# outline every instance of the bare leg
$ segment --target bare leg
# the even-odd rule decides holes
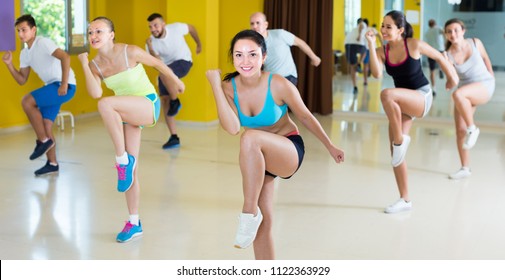
[[[411,116],[422,116],[424,109],[424,96],[418,92],[412,90],[400,88],[391,88],[389,89],[384,89],[381,93],[381,99],[384,110],[389,120],[391,140],[395,144],[402,144],[403,140],[402,113]]]
[[[139,155],[141,139],[141,130],[138,126],[134,126],[126,124],[124,127],[125,135],[126,149],[127,153],[135,157],[137,161],[137,166],[134,172],[134,180],[131,188],[125,193],[127,204],[128,210],[130,215],[137,214],[139,213],[140,187],[138,176],[137,177],[139,166]]]
[[[262,189],[259,199],[259,206],[261,210],[263,216],[263,220],[258,230],[254,244],[254,248],[255,258],[258,260],[271,260],[275,259],[275,253],[272,229],[273,227],[273,209],[274,191],[275,179],[270,176],[265,176],[265,178]]]
[[[407,165],[405,160],[398,166],[393,168],[395,177],[400,195],[405,201],[410,201],[408,190],[408,170]],[[412,124],[412,119],[409,117],[404,115],[402,119],[402,133],[408,135]],[[392,130],[390,125],[389,133],[390,137],[390,141],[392,141]]]
[[[167,115],[170,105],[169,106],[170,97],[165,95],[160,97],[163,110],[163,114],[165,119],[165,121],[169,130],[170,135],[177,134],[175,119],[174,117],[167,116]]]
[[[244,213],[256,214],[258,205],[258,202],[265,178],[264,170],[268,170],[272,173],[283,177],[290,176],[298,168],[298,155],[295,147],[290,140],[285,137],[262,131],[256,130],[246,130],[241,136],[239,160],[243,181],[244,204],[242,211]]]
[[[153,107],[151,102],[144,97],[138,96],[113,96],[111,97],[103,97],[98,103],[98,108],[105,126],[111,137],[115,150],[116,156],[120,156],[126,151],[125,142],[125,135],[123,129],[123,121],[133,126],[148,125],[153,123]]]
[[[48,150],[46,154],[48,161],[54,164],[56,164],[58,163],[56,157],[56,142],[54,136],[52,132],[53,123],[52,121],[48,119],[45,119],[43,120],[44,124],[45,132],[48,137],[48,138],[52,139],[55,144],[54,145],[51,149]]]
[[[463,149],[463,144],[464,144],[467,131],[467,127],[466,123],[463,118],[455,106],[454,110],[454,114],[456,133],[456,139],[457,147],[460,158],[461,166],[464,167],[469,167],[469,150],[465,149]]]
[[[481,83],[473,83],[461,87],[452,93],[452,97],[454,101],[455,108],[459,113],[466,125],[467,128],[475,123],[473,117],[475,110],[475,106],[487,103],[490,98],[487,88]]]
[[[38,140],[42,141],[48,138],[41,113],[37,105],[35,100],[31,94],[26,94],[22,100],[22,107],[29,120],[31,125],[35,132]]]

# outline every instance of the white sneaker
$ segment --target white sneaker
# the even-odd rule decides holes
[[[385,208],[384,212],[388,214],[396,213],[404,211],[408,211],[411,210],[412,206],[412,202],[411,201],[407,202],[402,198],[401,198],[398,200],[393,204]]]
[[[252,214],[242,213],[239,216],[239,223],[235,239],[234,247],[244,249],[248,247],[252,244],[255,239],[258,229],[262,221],[263,216],[258,206],[258,212],[256,216]]]
[[[401,145],[396,145],[392,144],[393,150],[392,159],[391,163],[393,167],[397,167],[398,166],[404,161],[407,150],[411,140],[410,136],[406,135],[403,135],[403,141]]]
[[[480,129],[476,127],[477,128],[471,129],[467,129],[467,131],[465,141],[463,145],[463,149],[469,150],[470,149],[475,145],[477,140],[480,133]]]
[[[469,177],[471,174],[471,172],[469,168],[467,167],[461,167],[458,171],[449,175],[449,178],[452,179],[461,179]]]

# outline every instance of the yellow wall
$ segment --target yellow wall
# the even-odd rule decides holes
[[[410,10],[413,11],[417,11],[419,14],[419,19],[418,17],[419,23],[417,24],[413,24],[413,23],[409,21],[413,29],[414,34],[414,38],[420,39],[420,33],[421,25],[420,27],[421,19],[421,11],[420,0],[404,0],[404,13],[408,13],[406,12]]]
[[[333,28],[332,32],[333,36],[332,41],[332,48],[335,50],[341,50],[343,53],[345,50],[344,44],[345,38],[344,19],[345,1],[343,0],[333,0]]]
[[[194,52],[196,46],[190,35],[185,37],[193,53],[193,67],[187,76],[183,80],[186,86],[186,92],[179,96],[184,108],[176,118],[181,121],[200,122],[206,123],[217,120],[217,114],[212,93],[205,76],[205,70],[212,68],[221,68],[223,74],[234,70],[227,56],[230,40],[238,31],[249,28],[249,16],[256,11],[263,11],[264,0],[150,0],[147,6],[144,1],[138,0],[89,0],[89,16],[90,20],[98,16],[106,16],[112,19],[115,25],[116,33],[116,41],[140,46],[144,48],[146,38],[150,35],[148,27],[147,17],[155,11],[163,14],[167,23],[176,22],[185,22],[193,25],[197,29],[202,45],[202,52],[198,55]],[[23,126],[29,124],[20,104],[23,95],[43,85],[36,74],[32,72],[27,83],[23,86],[18,85],[11,76],[5,66],[0,66],[0,76],[3,82],[1,92],[3,102],[0,103],[0,128]],[[97,101],[93,99],[87,94],[81,66],[76,55],[71,55],[71,66],[76,75],[77,83],[77,91],[75,97],[69,102],[63,105],[62,109],[71,111],[75,115],[97,111]],[[19,67],[19,60],[20,44],[18,38],[14,53],[14,66]],[[147,72],[152,82],[156,83],[157,72],[146,66]],[[21,15],[21,0],[14,0],[16,18]],[[105,95],[112,95],[112,91],[107,90],[103,84]],[[90,50],[90,58],[96,54],[95,50]]]

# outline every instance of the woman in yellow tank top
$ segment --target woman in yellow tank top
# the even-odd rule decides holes
[[[78,56],[83,67],[87,90],[91,97],[98,99],[98,109],[106,128],[111,136],[116,155],[116,166],[118,173],[118,191],[125,192],[127,205],[129,213],[129,220],[115,239],[119,242],[128,242],[134,237],[142,235],[142,227],[138,216],[140,186],[137,177],[137,161],[139,153],[142,127],[146,125],[153,126],[158,119],[160,104],[157,94],[144,69],[143,64],[154,67],[161,73],[162,81],[171,92],[184,92],[184,85],[166,65],[160,60],[155,58],[137,46],[123,44],[114,42],[114,25],[107,17],[97,17],[88,26],[88,38],[92,47],[99,52],[90,63],[86,52]],[[101,98],[103,93],[101,86],[102,79],[108,88],[114,91],[115,95]]]

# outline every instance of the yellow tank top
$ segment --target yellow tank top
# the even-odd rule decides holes
[[[116,96],[124,96],[128,95],[141,96],[145,96],[152,93],[156,93],[155,89],[148,77],[142,64],[138,64],[132,68],[129,67],[128,59],[126,51],[127,51],[127,45],[125,45],[125,58],[126,62],[127,70],[113,75],[105,78],[97,64],[92,60],[99,72],[106,86],[114,92]]]

